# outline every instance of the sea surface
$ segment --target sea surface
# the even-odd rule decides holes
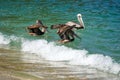
[[[16,58],[22,61],[17,63],[25,62],[30,63],[42,64],[39,66],[51,65],[53,70],[57,72],[54,72],[59,75],[63,74],[64,75],[57,77],[56,75],[54,78],[55,80],[59,78],[60,78],[64,79],[67,73],[68,72],[70,76],[75,77],[73,78],[77,77],[79,79],[74,79],[72,80],[76,80],[80,79],[83,80],[119,80],[120,78],[120,0],[0,0],[0,57],[2,61],[4,56],[5,58],[5,52],[8,58],[9,56],[8,52],[12,57],[12,58]],[[79,35],[81,39],[76,38],[75,41],[65,44],[61,44],[57,42],[57,40],[61,40],[57,34],[57,30],[52,30],[51,31],[50,26],[56,24],[63,24],[69,21],[73,21],[74,22],[79,23],[76,16],[78,13],[82,13],[82,17],[85,27],[86,28],[82,30],[75,30],[75,33]],[[42,20],[43,24],[47,26],[48,28],[48,32],[41,36],[33,36],[29,35],[27,29],[26,31],[26,27],[30,25],[35,24],[36,20]],[[38,74],[34,74],[35,70],[32,74],[39,76],[41,76],[47,80],[48,76],[52,76],[50,72],[48,71],[47,77]],[[17,57],[13,56],[12,55],[14,55],[14,53],[18,54]],[[55,68],[59,68],[60,66],[60,70],[59,70]],[[81,77],[80,75],[85,75]],[[62,73],[66,72],[66,74]],[[47,68],[44,69],[48,69],[48,66]],[[61,71],[61,73],[58,72]],[[92,73],[93,71],[94,75]],[[53,80],[52,77],[51,80]],[[11,53],[14,52],[13,54]]]

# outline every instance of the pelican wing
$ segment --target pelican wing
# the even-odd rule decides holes
[[[66,24],[66,25],[70,26],[81,27],[80,25],[74,22],[70,21],[64,24]]]

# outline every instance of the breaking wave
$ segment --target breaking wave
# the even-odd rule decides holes
[[[102,70],[106,72],[114,73],[115,74],[119,74],[120,70],[120,64],[114,62],[112,58],[108,56],[105,56],[101,54],[89,54],[87,50],[80,50],[69,48],[65,46],[61,46],[57,45],[53,42],[50,42],[50,43],[45,40],[35,40],[31,41],[27,40],[23,42],[22,47],[22,51],[25,51],[31,53],[38,54],[36,55],[41,56],[47,60],[58,61],[68,61],[68,64],[73,65],[85,65],[96,68],[100,70]]]
[[[2,44],[9,45],[11,41],[18,41],[20,39],[21,41],[20,45],[21,47],[20,51],[24,51],[29,53],[33,53],[37,55],[38,57],[41,56],[45,59],[47,60],[54,61],[65,61],[70,65],[85,65],[91,67],[96,68],[103,71],[112,73],[120,75],[120,64],[116,62],[114,62],[114,61],[111,57],[102,55],[103,54],[89,54],[89,52],[87,50],[83,49],[84,50],[70,48],[63,45],[58,45],[54,42],[48,42],[48,41],[43,39],[37,40],[32,40],[20,38],[14,36],[8,36],[10,37],[3,35],[1,32],[0,35],[0,45]]]

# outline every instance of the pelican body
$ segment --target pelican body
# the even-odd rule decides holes
[[[51,26],[51,29],[58,29],[57,33],[59,35],[62,40],[61,40],[61,42],[69,42],[74,40],[74,36],[75,36],[80,39],[80,37],[77,34],[74,33],[73,28],[77,28],[77,29],[84,29],[85,26],[84,26],[84,24],[82,19],[82,15],[81,14],[77,14],[77,18],[79,22],[79,24],[76,23],[71,21],[68,22],[64,24],[56,24],[56,25],[53,25]],[[70,37],[72,37],[70,38]],[[72,39],[71,39],[72,38]]]
[[[47,27],[43,25],[42,21],[41,20],[37,20],[35,25],[30,25],[32,26],[27,27],[27,31],[28,30],[30,35],[35,35],[33,36],[39,35],[43,35],[46,31],[46,29]],[[40,30],[40,28],[41,28],[41,29]]]

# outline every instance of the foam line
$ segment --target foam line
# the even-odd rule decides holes
[[[100,70],[101,70],[112,73],[117,74],[120,72],[120,64],[114,62],[112,58],[108,56],[105,56],[101,54],[88,54],[88,51],[86,50],[78,50],[70,48],[63,46],[59,46],[57,45],[53,42],[48,43],[46,40],[37,40],[31,41],[27,40],[23,42],[22,47],[22,51],[25,51],[36,54],[39,56],[41,56],[47,60],[58,61],[68,61],[68,64],[71,65],[85,65],[96,68]]]

